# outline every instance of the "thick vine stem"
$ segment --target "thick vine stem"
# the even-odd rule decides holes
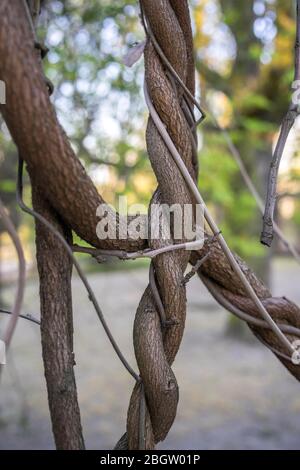
[[[84,449],[84,445],[74,370],[73,333],[71,279],[72,263],[64,247],[58,243],[56,237],[44,225],[36,221],[36,235],[37,257],[40,285],[41,317],[41,338],[44,367],[53,432],[57,449],[68,450]],[[71,238],[70,230],[63,225],[55,212],[43,197],[33,180],[33,204],[36,211],[43,215],[69,242]]]
[[[42,353],[47,387],[49,408],[51,416],[52,428],[57,449],[66,450],[84,449],[84,445],[74,369],[75,361],[73,347],[73,322],[71,282],[72,270],[72,262],[62,244],[57,244],[57,239],[40,220],[36,220],[36,251],[40,288],[41,332]],[[31,174],[33,208],[65,239],[69,242],[72,237],[71,232],[45,198],[44,192],[40,190],[35,178]],[[32,20],[32,27],[35,41],[37,45],[35,30],[40,10],[40,0],[29,0],[23,2],[25,9]],[[41,48],[34,47],[37,58],[41,63],[43,57]],[[22,164],[19,160],[19,177]]]
[[[157,298],[157,291],[153,291],[150,284],[145,291],[136,314],[134,329],[134,344],[136,357],[145,391],[147,412],[145,422],[145,447],[148,449],[165,438],[175,418],[178,400],[178,385],[171,367],[180,345],[184,329],[186,310],[186,293],[183,279],[190,255],[185,249],[159,255],[153,259],[157,286],[164,312],[164,322],[168,325],[164,328],[161,319],[161,306]],[[145,79],[149,88],[151,99],[162,120],[191,173],[195,177],[193,162],[193,149],[189,124],[182,109],[179,89],[168,79],[167,74],[151,42],[149,40],[145,49]],[[180,25],[180,21],[168,0],[159,2],[160,13],[157,17],[157,2],[147,1],[141,2],[144,13],[148,22],[168,60],[174,68],[182,81],[187,85],[187,77],[191,60],[188,56],[186,39]],[[162,204],[191,204],[193,200],[183,178],[151,118],[149,118],[146,136],[149,157],[158,182],[158,189],[152,199],[151,204]],[[127,429],[127,445],[129,449],[139,449],[139,441],[137,420],[140,403],[136,386],[132,395],[128,412]],[[166,244],[172,244],[173,240],[148,240],[151,249],[159,249]],[[188,3],[184,1],[179,13],[184,14],[184,22],[188,17]]]
[[[195,93],[195,68],[194,49],[192,28],[191,25],[189,9],[187,7],[186,3],[181,0],[170,0],[170,3],[176,15],[183,34],[185,39],[186,44],[187,56],[187,72],[186,85],[193,96]]]
[[[3,116],[14,141],[31,171],[35,175],[39,185],[43,190],[45,196],[66,224],[71,228],[82,238],[97,248],[114,249],[123,249],[127,251],[138,251],[147,247],[147,241],[142,239],[136,239],[128,233],[128,238],[124,240],[115,240],[111,239],[101,240],[97,237],[96,227],[100,219],[96,214],[98,206],[105,202],[90,179],[80,161],[76,156],[66,135],[59,123],[54,109],[49,97],[44,75],[41,65],[36,53],[34,36],[26,17],[26,12],[22,1],[1,0],[0,5],[0,79],[6,83],[6,105],[0,105],[0,111]]]

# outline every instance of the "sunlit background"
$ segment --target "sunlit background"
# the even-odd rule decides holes
[[[190,0],[194,37],[197,77],[197,95],[208,116],[199,129],[199,187],[230,246],[249,263],[277,295],[285,295],[300,303],[299,280],[300,267],[289,255],[280,241],[276,240],[271,250],[260,245],[261,215],[217,124],[227,131],[238,151],[260,195],[265,197],[268,168],[282,119],[289,105],[293,75],[295,24],[295,0]],[[55,85],[53,104],[78,156],[107,202],[116,205],[119,195],[127,195],[129,204],[149,202],[157,184],[147,157],[144,133],[148,118],[143,96],[143,59],[129,69],[123,63],[123,57],[132,46],[144,39],[136,1],[83,0],[49,1],[43,3],[39,34],[50,50],[45,63],[45,72]],[[195,278],[189,286],[189,311],[185,338],[175,366],[181,393],[178,418],[164,446],[178,448],[299,448],[300,421],[295,418],[300,409],[299,391],[296,383],[269,352],[252,339],[245,326],[233,319],[213,301]],[[93,448],[112,447],[124,431],[127,406],[132,384],[113,355],[78,279],[74,275],[75,347],[80,401],[87,446]],[[0,448],[53,448],[42,366],[38,327],[20,320],[0,388]],[[132,326],[135,310],[147,281],[147,262],[111,262],[101,266],[81,255],[80,261],[88,273],[100,303],[117,337],[133,363]],[[17,227],[25,249],[28,280],[24,310],[39,316],[38,285],[36,270],[33,221],[20,213],[15,201],[16,151],[5,125],[0,121],[0,193]],[[288,140],[280,169],[276,221],[286,236],[300,252],[300,185],[299,122],[296,122]],[[11,309],[17,272],[17,263],[11,242],[0,226],[0,307]],[[24,199],[30,204],[30,187],[27,180]],[[0,317],[0,333],[8,320]]]

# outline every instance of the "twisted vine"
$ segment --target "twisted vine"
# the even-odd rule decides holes
[[[184,173],[181,165],[176,166],[172,150],[158,129],[158,123],[163,125],[192,180],[198,175],[194,156],[196,141],[193,112],[182,91],[182,86],[175,86],[174,75],[178,76],[184,88],[189,86],[193,93],[194,80],[187,81],[188,74],[193,70],[191,55],[187,53],[192,31],[187,27],[188,9],[187,2],[160,1],[159,5],[151,1],[142,0],[141,4],[150,32],[145,51],[145,88],[160,123],[152,120],[151,106],[146,136],[149,157],[159,185],[151,203],[184,204],[193,202],[192,193],[198,202],[202,199],[200,193],[196,194]],[[156,257],[151,265],[150,278],[156,277],[155,290],[151,282],[146,290],[137,311],[134,327],[134,342],[136,358],[139,366],[143,388],[138,383],[134,389],[128,410],[127,433],[117,444],[117,448],[152,448],[154,444],[165,438],[176,415],[178,396],[178,386],[171,367],[179,347],[183,333],[186,313],[185,284],[182,280],[189,258],[186,252],[174,251]],[[245,319],[254,333],[281,361],[295,377],[299,379],[299,367],[291,361],[292,342],[299,334],[299,308],[286,299],[275,299],[244,263],[230,252],[223,237],[219,234],[219,243],[214,250],[218,253],[218,261],[213,266],[209,259],[198,267],[199,253],[191,257],[202,280],[215,298],[229,310]],[[214,278],[215,265],[220,272],[219,260],[223,260],[231,285],[227,290],[223,288],[223,278],[219,285]],[[144,392],[146,397],[146,409],[141,440],[141,400]],[[206,208],[206,219],[214,233],[218,235],[216,226]],[[163,241],[154,241],[149,237],[148,242],[150,249],[160,249]],[[210,266],[211,272],[209,276],[202,274],[206,264]],[[240,286],[241,291],[232,293],[235,286]],[[169,75],[170,65],[175,74]],[[265,320],[254,321],[262,315]],[[254,317],[250,322],[247,312]],[[280,312],[280,304],[284,309]]]
[[[178,385],[171,367],[180,345],[184,330],[186,313],[186,287],[183,281],[190,254],[185,249],[161,254],[152,261],[151,269],[157,289],[150,283],[145,291],[137,310],[134,326],[134,347],[146,400],[145,423],[143,439],[143,448],[150,449],[167,435],[176,415],[178,399]],[[190,173],[195,180],[197,171],[193,163],[193,137],[186,113],[187,104],[180,87],[171,80],[149,37],[145,49],[145,80],[151,100]],[[194,69],[192,57],[190,53],[191,31],[187,2],[175,2],[167,0],[152,1],[142,0],[141,5],[150,27],[166,57],[185,85],[194,93]],[[158,182],[158,187],[152,199],[149,214],[151,227],[151,205],[164,204],[191,204],[193,199],[167,147],[150,116],[146,133],[147,147],[150,161]],[[138,383],[133,390],[129,406],[127,425],[127,435],[118,443],[117,448],[138,449],[141,445],[139,419],[141,387]],[[167,244],[174,244],[173,240],[156,240],[149,238],[149,248],[156,250]],[[162,322],[161,309],[165,315]],[[185,243],[184,238],[177,243]]]

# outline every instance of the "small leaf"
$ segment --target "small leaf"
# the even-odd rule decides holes
[[[131,48],[127,54],[123,57],[123,62],[127,67],[131,67],[139,60],[143,53],[145,48],[146,42],[146,40],[142,42]]]

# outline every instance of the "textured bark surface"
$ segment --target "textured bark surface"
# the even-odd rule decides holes
[[[195,93],[195,69],[194,50],[193,37],[189,10],[185,1],[179,0],[170,0],[170,3],[176,15],[185,40],[186,45],[187,61],[187,73],[186,84],[193,96]]]
[[[179,348],[184,331],[186,312],[186,289],[182,281],[190,256],[186,250],[162,254],[154,260],[156,279],[166,318],[170,323],[167,328],[162,327],[158,310],[149,285],[146,289],[137,311],[134,326],[134,344],[136,357],[145,391],[147,407],[146,424],[146,440],[145,445],[147,449],[153,448],[153,444],[165,439],[176,416],[178,400],[178,385],[171,367]],[[192,161],[193,152],[189,125],[181,108],[181,91],[167,77],[165,70],[150,41],[145,48],[145,78],[151,99],[159,115],[181,155],[191,174],[195,177],[195,172]],[[157,6],[155,2],[144,0],[141,3],[152,30],[160,41],[160,45],[169,61],[185,84],[193,89],[193,79],[187,82],[191,59],[187,50],[187,44],[180,24],[185,24],[191,42],[191,29],[186,23],[189,16],[187,2],[183,2],[178,11],[178,15],[183,15],[183,19],[177,17],[168,0],[159,1],[160,16],[157,15]],[[157,204],[178,204],[182,207],[193,202],[181,174],[153,122],[150,117],[147,128],[146,137],[149,157],[158,182],[159,187],[151,202]],[[139,445],[138,424],[140,398],[136,386],[132,395],[128,412],[127,431],[128,449],[137,449]],[[173,240],[148,240],[151,249],[160,248]]]
[[[84,445],[74,372],[75,359],[73,349],[73,328],[71,282],[72,263],[62,244],[58,242],[56,237],[40,222],[36,222],[36,237],[37,259],[40,283],[41,329],[41,338],[44,367],[47,386],[49,406],[54,437],[57,449],[70,450],[84,449]],[[35,210],[42,215],[69,241],[71,237],[70,230],[66,228],[56,213],[45,200],[33,180],[33,205]]]
[[[72,263],[63,245],[47,227],[40,222],[36,220],[36,251],[40,285],[41,336],[43,360],[48,397],[49,408],[54,438],[57,449],[66,450],[84,449],[84,442],[82,432],[75,377],[73,367],[75,363],[73,348],[73,327],[71,282],[72,270]],[[32,174],[31,178],[32,188],[32,200],[34,210],[63,235],[67,242],[71,242],[72,234],[46,199]],[[36,27],[40,10],[41,2],[37,0],[26,0],[34,27]],[[36,56],[41,67],[42,61],[41,51],[36,47]]]

